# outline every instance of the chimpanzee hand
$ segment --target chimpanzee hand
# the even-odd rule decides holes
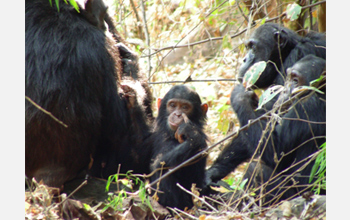
[[[184,121],[178,128],[175,133],[175,139],[176,139],[181,143],[185,142],[187,140],[191,141],[191,142],[200,138],[200,134],[197,127],[188,119],[187,115],[183,113],[182,115],[184,119]]]
[[[234,110],[235,110],[242,106],[246,106],[249,104],[250,107],[254,109],[258,107],[259,98],[258,97],[254,92],[255,91],[246,91],[243,85],[241,84],[239,84],[235,86],[231,94],[231,99],[230,97],[231,104]]]
[[[123,90],[122,96],[126,101],[128,110],[136,107],[137,105],[137,100],[136,91],[134,89],[127,85],[121,85],[121,89]]]
[[[139,69],[138,66],[138,57],[136,53],[130,50],[127,46],[122,43],[119,43],[115,46],[117,46],[120,54],[123,69],[123,73],[130,74],[134,79]]]
[[[137,59],[137,57],[136,53],[131,50],[125,45],[122,43],[117,43],[116,46],[118,47],[119,53],[122,59],[123,58],[133,60]]]

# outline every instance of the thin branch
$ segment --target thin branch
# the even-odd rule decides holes
[[[204,196],[204,198],[210,200],[215,203],[217,203],[217,204],[222,206],[226,208],[227,209],[231,209],[234,210],[225,203],[223,201],[219,202],[219,201],[212,198],[208,196]],[[203,209],[202,211],[204,211]]]
[[[68,128],[68,125],[67,125],[58,119],[51,113],[44,109],[36,103],[30,98],[27,96],[25,96],[26,99],[37,108],[43,112],[44,113],[51,117],[53,119],[66,128]]]
[[[197,217],[193,216],[188,213],[181,210],[177,208],[172,209],[175,210],[177,212],[179,212],[185,215],[189,218],[196,220],[199,219]]]
[[[219,212],[218,210],[205,201],[206,200],[196,195],[190,191],[181,186],[179,183],[176,183],[177,186],[184,191],[189,194],[196,198],[207,205],[210,208],[217,213]]]
[[[179,81],[168,81],[152,82],[147,83],[150,84],[160,84],[177,83],[181,83],[185,84],[183,83],[194,82],[208,82],[225,81],[238,81],[235,79],[203,79],[195,80],[189,79],[191,80]]]
[[[148,49],[148,81],[150,81],[152,67],[151,62],[151,58],[150,54],[151,54],[150,42],[150,38],[147,24],[146,13],[144,5],[144,1],[142,0],[141,1],[141,8],[142,12],[143,22],[144,29],[146,42]]]
[[[173,208],[169,207],[166,207],[169,209],[174,213],[180,218],[183,220],[185,219],[178,213],[178,211]]]
[[[62,204],[69,198],[73,195],[84,186],[86,185],[88,180],[86,178],[74,191],[69,194],[69,196],[67,196],[64,200],[60,202],[57,206],[60,206]]]
[[[249,23],[249,20],[248,19],[241,8],[239,4],[239,1],[236,1],[236,4],[241,14],[244,18],[247,23]]]
[[[284,120],[291,120],[305,122],[312,124],[326,124],[326,122],[319,122],[307,120],[298,118],[291,118],[283,117]]]
[[[131,5],[137,21],[137,24],[139,24],[141,23],[141,20],[139,16],[135,5],[134,0],[130,0]],[[144,39],[145,35],[144,37],[143,32],[142,26],[141,28],[139,25],[137,25],[139,34],[141,39]],[[144,6],[140,6],[142,7],[142,10],[144,10],[143,7]],[[143,5],[143,0],[141,4],[142,5]]]

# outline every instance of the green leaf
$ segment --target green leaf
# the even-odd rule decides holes
[[[301,6],[295,3],[291,4],[290,3],[287,7],[286,11],[287,15],[287,17],[290,21],[294,21],[294,20],[298,19],[301,12],[301,8],[302,8]]]
[[[146,202],[148,206],[151,210],[153,213],[155,210],[153,208],[149,199],[149,197],[147,197]]]
[[[245,49],[245,45],[246,44],[242,43],[238,46],[239,51],[242,53],[244,53]]]
[[[262,106],[269,102],[271,100],[285,88],[281,85],[276,85],[274,86],[269,88],[260,96],[259,100],[259,104],[257,110],[262,108]]]
[[[239,189],[244,189],[245,186],[248,181],[248,178],[245,179],[241,182],[239,186],[241,188]]]
[[[224,112],[224,111],[229,109],[230,107],[231,106],[225,103],[220,107],[221,106],[217,106],[220,108],[217,108],[217,111],[220,113]]]
[[[91,208],[91,206],[85,203],[83,203],[83,205],[86,210],[90,210]]]
[[[314,80],[310,82],[310,86],[314,86],[317,82],[321,81],[324,77],[324,75],[321,75],[319,78]]]
[[[77,3],[75,0],[69,0],[70,4],[74,7],[77,12],[80,13],[78,4]]]
[[[55,2],[57,7],[58,13],[60,11],[59,8],[59,0],[55,0]]]
[[[313,179],[316,175],[323,176],[326,171],[326,141],[325,143],[321,145],[320,149],[322,149],[322,150],[317,156],[315,160],[315,162],[312,168],[309,179],[309,183],[311,183]]]
[[[146,198],[146,190],[143,188],[142,190],[140,186],[139,193],[139,198],[140,198],[142,203],[144,203],[144,201]]]
[[[260,61],[251,66],[245,74],[243,80],[243,86],[247,89],[251,87],[258,79],[263,71],[265,70],[266,66],[267,65],[265,61]]]
[[[298,87],[294,89],[293,88],[292,94],[296,94],[295,93],[307,90],[312,90],[317,92],[321,94],[323,94],[325,93],[320,90],[312,86],[300,86]]]

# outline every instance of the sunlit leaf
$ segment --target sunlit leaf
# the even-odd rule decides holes
[[[323,79],[324,77],[322,74],[319,78],[314,80],[310,82],[310,86],[315,86],[315,84]]]
[[[302,8],[301,6],[295,3],[293,3],[288,5],[286,10],[287,16],[287,17],[290,21],[294,21],[294,20],[298,19],[301,12],[301,8]]]
[[[259,104],[257,109],[262,109],[260,108],[271,100],[278,94],[282,91],[284,87],[281,85],[276,85],[274,86],[269,88],[260,96],[259,100]]]
[[[219,118],[217,127],[220,131],[225,132],[227,132],[228,129],[231,121],[229,118],[229,112],[226,110],[224,110],[224,111],[220,113],[220,118]],[[224,108],[228,108],[231,106],[227,105],[225,107],[223,106]]]
[[[91,206],[85,203],[83,203],[83,205],[86,210],[90,210],[91,208]]]
[[[324,171],[325,173],[326,167],[326,141],[325,143],[321,145],[320,149],[322,149],[322,150],[317,157],[310,173],[309,180],[309,182],[310,184],[315,176],[315,175],[320,174]]]
[[[248,178],[245,179],[241,182],[239,186],[241,188],[239,189],[244,189],[245,186],[248,181]]]
[[[217,187],[213,186],[210,186],[211,189],[218,192],[222,193],[226,193],[231,191],[231,190],[226,188],[222,186]]]
[[[78,4],[77,3],[75,0],[69,0],[70,4],[74,7],[76,11],[80,13]]]
[[[58,13],[60,11],[59,8],[59,0],[55,0],[55,2],[57,7]]]
[[[239,51],[242,53],[244,53],[245,49],[245,45],[246,44],[242,43],[238,46]]]
[[[321,94],[323,94],[325,93],[320,90],[312,86],[302,86],[295,88],[294,90],[293,88],[292,94],[293,94],[304,91],[308,90],[312,90],[317,92]]]
[[[266,62],[264,61],[260,61],[251,66],[247,71],[244,76],[243,81],[243,86],[247,89],[251,87],[259,78],[262,72],[265,70],[266,66]]]

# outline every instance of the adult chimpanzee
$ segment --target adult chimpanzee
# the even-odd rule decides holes
[[[255,30],[250,37],[246,44],[248,51],[239,70],[238,80],[242,82],[243,77],[248,69],[255,63],[261,61],[269,61],[264,71],[254,85],[258,88],[266,88],[273,84],[284,85],[284,81],[286,74],[286,70],[303,57],[309,54],[315,55],[324,59],[326,59],[326,40],[324,34],[316,33],[308,33],[305,37],[301,37],[291,30],[274,23],[266,23]]]
[[[280,197],[275,197],[275,199],[286,199],[302,191],[307,186],[311,169],[314,163],[308,157],[317,151],[321,145],[325,142],[326,128],[326,96],[315,91],[311,91],[299,97],[294,97],[295,99],[283,115],[281,124],[271,125],[267,125],[267,120],[262,120],[255,124],[251,124],[248,130],[241,131],[236,139],[234,139],[221,153],[210,169],[207,172],[208,181],[216,182],[235,169],[238,165],[252,157],[257,148],[257,156],[261,156],[264,166],[268,167],[267,173],[273,173],[280,183],[283,181],[283,185],[273,192],[284,194]],[[313,55],[307,55],[287,70],[287,79],[284,88],[277,103],[288,99],[295,88],[299,86],[309,85],[312,80],[319,78],[325,69],[325,60]],[[264,110],[254,110],[257,106],[257,99],[256,94],[252,91],[247,91],[240,83],[233,90],[231,96],[231,104],[238,117],[241,126],[247,125],[249,120],[255,119],[259,116],[264,113]],[[262,132],[267,126],[269,131],[262,137]],[[270,189],[278,183],[270,184]],[[325,84],[321,90],[325,92]],[[264,181],[267,181],[266,175],[264,174]],[[258,142],[262,138],[262,143]]]
[[[159,113],[156,119],[155,130],[151,138],[153,153],[151,164],[151,171],[159,170],[151,177],[151,181],[155,180],[168,169],[176,166],[207,147],[206,140],[207,138],[203,131],[203,127],[206,119],[206,113],[208,108],[208,104],[202,104],[199,95],[191,89],[183,85],[175,86],[158,102]],[[196,184],[196,187],[203,188],[206,158],[202,158],[192,164],[182,168],[160,182],[158,195],[160,205],[171,207],[176,207],[182,209],[186,207],[191,208],[193,205],[191,196],[179,188],[176,184],[178,183],[185,188],[190,190],[192,184]]]
[[[67,181],[74,178],[78,173],[87,169],[90,162],[94,161],[92,175],[100,175],[101,164],[118,163],[120,158],[125,159],[129,155],[122,155],[121,149],[134,145],[129,142],[134,127],[142,127],[142,121],[132,119],[142,115],[133,110],[135,106],[128,106],[129,98],[118,95],[116,80],[121,74],[121,63],[120,56],[114,42],[107,38],[101,25],[106,12],[102,4],[98,4],[97,0],[93,1],[96,8],[87,6],[92,1],[87,1],[85,10],[80,6],[80,14],[70,5],[63,1],[59,2],[60,11],[55,7],[51,7],[48,0],[27,0],[25,5],[26,27],[25,33],[26,49],[25,75],[26,95],[32,100],[68,126],[64,127],[26,99],[26,134],[25,173],[30,178],[34,177],[38,180],[42,179],[49,186],[60,186]],[[123,164],[125,169],[133,169],[133,159]],[[134,133],[139,135],[141,129]]]

